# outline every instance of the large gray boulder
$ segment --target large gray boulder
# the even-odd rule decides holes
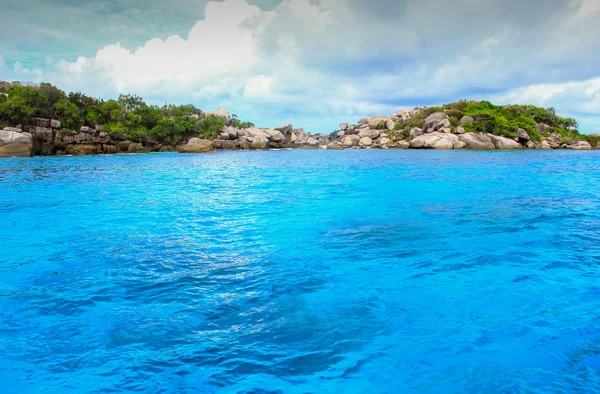
[[[468,123],[469,123],[472,125],[476,124],[475,123],[475,121],[473,117],[469,116],[464,116],[460,119],[459,124],[459,126],[463,126]]]
[[[47,143],[52,143],[54,140],[54,133],[52,128],[46,127],[33,126],[29,127],[29,131],[34,139],[40,142]]]
[[[367,137],[364,137],[359,140],[359,145],[362,146],[368,146],[366,147],[373,145],[373,141],[371,138]]]
[[[368,124],[369,128],[374,129],[378,129],[385,128],[386,124],[389,119],[389,117],[378,116],[376,117],[370,118]]]
[[[472,133],[467,133],[457,136],[459,140],[465,143],[465,149],[476,149],[485,150],[496,149],[490,137],[484,135]]]
[[[390,119],[387,120],[386,125],[387,130],[393,131],[395,129],[396,123],[395,121],[390,118]]]
[[[284,142],[285,138],[284,133],[283,135],[281,131],[268,129],[264,132],[267,134],[268,138],[271,142]]]
[[[307,145],[314,146],[319,146],[320,144],[319,140],[315,138],[312,136],[311,136],[307,139],[306,143]]]
[[[268,135],[264,130],[256,128],[246,128],[248,129],[244,129],[245,133],[250,137],[254,138],[256,137],[267,138],[267,140],[269,136]]]
[[[253,149],[258,150],[266,149],[269,141],[267,137],[261,136],[257,136],[253,138],[251,145],[252,150]]]
[[[284,137],[284,142],[288,143],[292,142],[293,128],[292,124],[284,124],[275,128],[275,130],[280,132]]]
[[[591,150],[592,148],[590,144],[588,142],[584,141],[573,141],[568,147],[569,149],[576,150]]]
[[[443,120],[445,119],[449,119],[448,115],[444,113],[440,112],[435,112],[437,113],[433,113],[426,118],[425,121],[425,122],[436,121],[438,122]]]
[[[189,140],[188,145],[182,145],[177,147],[177,151],[181,153],[202,153],[209,152],[213,150],[213,141],[197,138],[193,138]],[[133,144],[130,144],[129,148]]]
[[[381,135],[381,131],[374,129],[360,129],[358,133],[359,138],[363,138],[367,137],[373,139],[371,140],[377,139]]]
[[[230,114],[228,110],[224,108],[221,108],[215,111],[209,111],[205,112],[206,116],[210,115],[214,115],[219,117],[220,118],[224,121],[225,126],[229,126],[230,124]]]
[[[410,145],[408,141],[404,140],[403,140],[396,143],[397,148],[402,149],[409,149]]]
[[[128,147],[128,153],[143,153],[146,151],[142,143],[131,143]]]
[[[465,130],[462,126],[457,126],[455,129],[455,134],[465,134],[466,131]]]
[[[397,116],[401,118],[403,121],[407,120],[411,118],[411,112],[407,110],[398,110],[397,112]]]
[[[31,134],[14,131],[17,129],[5,128],[4,130],[0,130],[0,158],[11,157],[31,157],[33,153],[33,143]]]
[[[449,117],[444,113],[439,112],[429,115],[426,119],[423,127],[423,131],[427,133],[437,131],[450,126]]]
[[[523,146],[517,142],[511,139],[502,136],[498,136],[490,134],[486,136],[490,137],[496,149],[523,149]]]
[[[327,145],[327,149],[330,150],[342,150],[344,149],[343,145],[339,142],[335,141],[337,142],[331,142],[331,143]]]
[[[438,132],[433,132],[426,134],[417,137],[410,141],[409,148],[416,149],[460,149],[464,147],[464,143],[462,143],[456,135]]]
[[[348,135],[343,138],[342,143],[344,147],[353,147],[358,145],[361,138],[361,137],[355,134],[353,135]]]
[[[527,132],[523,129],[519,128],[518,130],[517,128],[517,138],[521,141],[525,143],[527,143],[529,140],[530,142],[530,137]]]
[[[409,137],[412,138],[414,138],[423,135],[424,133],[423,129],[414,127],[410,130]]]

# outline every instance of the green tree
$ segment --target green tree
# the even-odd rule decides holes
[[[127,111],[134,111],[140,107],[142,105],[146,105],[146,104],[142,98],[136,95],[133,95],[129,94],[125,95],[121,94],[118,99],[118,103],[122,105]]]
[[[210,138],[215,137],[224,127],[224,121],[220,117],[211,114],[206,117],[199,123],[198,127],[198,131],[203,135]]]
[[[74,129],[79,129],[83,123],[83,118],[79,109],[79,108],[65,97],[54,104],[53,110],[55,117],[61,120],[63,127]]]

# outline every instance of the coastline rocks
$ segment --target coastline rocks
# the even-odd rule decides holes
[[[283,136],[286,143],[294,142],[293,139],[294,134],[293,132],[293,128],[292,124],[285,124],[279,126],[275,128],[275,132],[276,131],[280,132]]]
[[[387,130],[392,131],[395,129],[396,124],[392,119],[388,119],[386,123],[386,126]]]
[[[592,148],[590,144],[588,142],[584,141],[575,141],[569,145],[568,148],[574,150],[591,150]]]
[[[277,130],[272,130],[268,129],[264,131],[267,134],[268,138],[271,142],[284,142],[285,138],[283,133]]]
[[[342,144],[338,142],[333,142],[329,144],[328,144],[326,148],[329,150],[342,150],[344,149]]]
[[[402,149],[409,149],[410,145],[408,141],[404,140],[397,142],[397,148]]]
[[[251,143],[251,148],[257,150],[262,150],[267,148],[268,142],[269,142],[267,137],[262,136],[257,136],[255,137],[254,137]]]
[[[101,147],[94,145],[68,145],[64,151],[64,154],[78,156],[96,154],[101,152]]]
[[[398,110],[396,114],[396,115],[402,119],[402,121],[405,121],[411,118],[411,112],[407,110]]]
[[[341,124],[340,125],[340,129],[341,131],[345,131],[348,130],[349,126],[349,124],[347,123],[343,123]]]
[[[126,141],[122,141],[117,144],[117,149],[121,152],[128,152],[129,148],[129,146],[134,142],[127,140]]]
[[[230,124],[230,114],[228,110],[224,108],[221,108],[216,111],[209,111],[205,112],[206,116],[210,115],[214,115],[220,118],[224,121],[225,126],[229,126]]]
[[[367,137],[371,139],[378,139],[381,134],[382,133],[378,130],[372,129],[363,129],[359,130],[358,135],[361,139]]]
[[[519,128],[517,131],[517,138],[521,141],[526,143],[526,142],[530,141],[530,137],[528,133],[523,129]]]
[[[496,149],[492,141],[488,136],[479,134],[469,133],[465,133],[456,137],[465,144],[465,149],[478,149],[483,150]]]
[[[547,150],[551,150],[552,148],[549,143],[545,140],[543,140],[539,146],[539,149]]]
[[[424,123],[423,130],[426,133],[430,133],[436,131],[438,131],[442,129],[450,126],[450,122],[448,117],[445,113],[437,112],[430,115],[426,118]]]
[[[197,138],[193,138],[189,140],[188,145],[181,145],[177,147],[177,151],[181,153],[202,153],[209,152],[213,150],[213,141]]]
[[[387,117],[378,116],[373,118],[369,119],[368,123],[369,128],[374,129],[376,129],[385,128],[386,122],[387,122],[389,118]]]
[[[312,146],[317,146],[321,145],[318,140],[312,137],[309,137],[306,142],[307,145]]]
[[[464,143],[461,142],[455,135],[438,132],[434,132],[422,135],[411,140],[408,147],[415,149],[460,149],[464,147]]]
[[[353,147],[359,144],[359,142],[361,138],[357,135],[348,135],[343,138],[342,143],[344,147]]]
[[[460,126],[457,126],[455,129],[455,134],[465,134],[465,132],[466,132],[464,128]]]
[[[21,129],[11,128],[5,128],[4,130],[0,130],[0,157],[31,157],[33,154],[33,143],[31,134],[18,131],[16,131]]]
[[[128,146],[128,153],[144,153],[145,151],[145,149],[141,143],[133,143]]]
[[[505,137],[488,134],[487,136],[491,139],[496,149],[523,149],[523,146],[517,142],[511,139]]]
[[[415,127],[410,130],[409,136],[410,138],[414,138],[420,136],[424,134],[424,132],[422,129],[418,128]]]
[[[373,140],[371,138],[367,137],[364,137],[359,140],[359,145],[362,146],[370,146],[373,144]]]

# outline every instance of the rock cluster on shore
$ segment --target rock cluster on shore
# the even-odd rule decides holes
[[[288,148],[341,150],[346,149],[396,148],[405,149],[560,149],[589,150],[594,148],[586,141],[574,141],[564,142],[559,134],[553,133],[550,127],[539,123],[537,128],[546,135],[534,143],[524,129],[518,129],[514,138],[485,133],[466,132],[465,128],[472,126],[476,119],[466,116],[461,118],[457,126],[453,127],[447,114],[440,112],[434,112],[425,118],[422,127],[413,127],[407,132],[397,132],[401,126],[423,112],[425,108],[417,108],[411,111],[401,110],[390,116],[379,116],[361,120],[356,124],[341,124],[340,129],[330,134],[312,134],[286,123],[274,129],[254,128],[237,128],[230,126],[230,114],[224,109],[207,112],[223,119],[225,126],[215,138],[209,139],[200,135],[190,136],[185,144],[174,146],[161,143],[150,137],[137,141],[122,140],[112,137],[99,126],[92,128],[85,126],[73,131],[61,129],[61,122],[52,119],[32,118],[27,126],[7,127],[0,131],[0,157],[46,155],[78,155],[177,151],[183,153],[201,153],[217,150],[255,150]]]

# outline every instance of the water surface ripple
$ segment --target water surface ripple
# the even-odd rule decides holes
[[[389,393],[600,393],[600,152],[281,151],[277,152],[225,152],[202,155],[155,154],[114,156],[13,159],[0,161],[0,391],[13,393],[44,392],[306,393],[310,392]]]

